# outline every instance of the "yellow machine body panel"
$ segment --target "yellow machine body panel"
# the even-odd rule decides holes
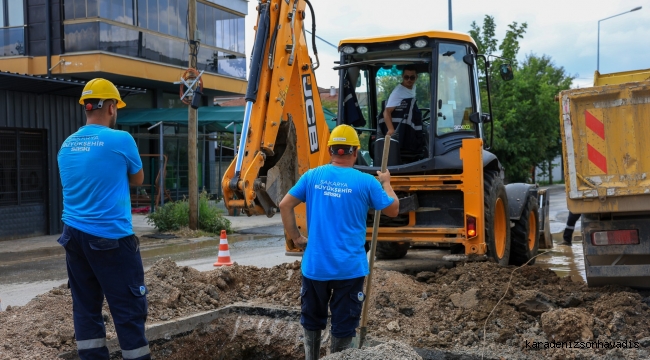
[[[345,45],[352,44],[369,44],[384,43],[408,39],[427,38],[435,38],[461,41],[471,43],[476,48],[476,43],[472,37],[465,33],[452,31],[431,30],[425,31],[401,34],[358,38],[348,38],[344,39],[339,42],[339,48]]]

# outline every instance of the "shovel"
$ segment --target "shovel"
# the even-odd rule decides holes
[[[381,210],[375,210],[373,228],[370,251],[369,252],[369,274],[366,280],[365,296],[365,300],[363,304],[359,337],[358,348],[362,348],[367,332],[368,308],[369,301],[372,285],[372,280],[375,256],[378,232]],[[386,172],[388,156],[391,142],[391,137],[387,135],[385,139],[382,157],[381,172]]]

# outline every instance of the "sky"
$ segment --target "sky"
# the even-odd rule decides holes
[[[496,25],[496,37],[501,43],[508,25],[514,22],[528,24],[527,30],[520,42],[519,62],[523,61],[527,55],[549,56],[556,67],[563,67],[568,75],[575,77],[573,87],[584,87],[591,86],[597,63],[598,21],[627,11],[642,5],[642,10],[627,13],[600,22],[600,73],[605,73],[650,68],[650,0],[550,0],[540,1],[522,0],[516,1],[490,0],[452,0],[452,25],[454,31],[469,32],[473,21],[482,27],[484,16],[489,15],[494,17]],[[317,35],[335,45],[346,38],[406,33],[427,30],[448,30],[448,0],[405,0],[399,1],[377,0],[311,0],[315,13]],[[317,85],[323,88],[338,87],[338,73],[331,69],[339,57],[336,49],[317,39],[317,45],[321,67],[316,71]],[[253,29],[257,19],[257,0],[249,0],[246,22],[246,55],[250,56],[255,33]],[[311,16],[308,12],[305,25],[311,32]]]

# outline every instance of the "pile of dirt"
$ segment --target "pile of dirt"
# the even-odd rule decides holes
[[[149,308],[148,322],[155,322],[168,320],[203,311],[215,309],[236,302],[257,302],[288,306],[300,306],[299,291],[301,284],[300,262],[288,263],[269,268],[260,268],[252,266],[241,266],[223,267],[207,272],[201,272],[189,267],[179,267],[172,261],[168,259],[163,259],[156,262],[145,274],[145,282],[150,292],[148,296]]]
[[[550,270],[532,266],[524,267],[514,272],[508,289],[508,282],[514,268],[505,268],[489,262],[464,264],[451,269],[442,268],[435,272],[425,272],[412,276],[394,272],[377,271],[370,306],[371,312],[368,333],[380,338],[401,340],[416,348],[434,348],[482,355],[484,350],[498,358],[498,354],[508,354],[507,358],[561,358],[610,354],[612,347],[626,347],[623,358],[650,358],[650,299],[631,289],[614,287],[589,288],[583,283],[573,283],[569,277],[561,278]],[[545,343],[581,341],[585,344],[564,344],[568,349],[544,349]],[[595,351],[591,342],[601,342]],[[575,350],[575,346],[589,348]]]
[[[299,297],[301,283],[300,262],[288,263],[269,268],[260,268],[252,266],[241,266],[223,267],[207,272],[200,272],[190,267],[180,267],[174,262],[168,259],[160,259],[145,274],[145,283],[149,290],[148,300],[149,306],[147,324],[178,318],[204,311],[216,309],[236,302],[263,303],[293,307],[299,307],[300,302]],[[58,354],[76,349],[72,316],[72,301],[70,291],[65,284],[37,297],[21,308],[8,306],[6,311],[0,313],[0,360],[9,359],[37,359],[54,358]],[[103,314],[106,325],[107,339],[116,338],[115,328],[106,301],[103,310]]]
[[[415,352],[412,347],[397,341],[392,340],[378,346],[359,349],[348,349],[341,352],[328,355],[322,360],[381,360],[390,359],[413,360],[422,360],[422,357]]]
[[[487,358],[573,358],[603,356],[614,358],[650,358],[650,296],[629,289],[613,287],[590,289],[583,283],[574,283],[568,278],[560,278],[551,271],[532,266],[515,271],[507,293],[506,288],[513,269],[500,267],[493,263],[467,263],[451,269],[442,268],[435,272],[423,272],[413,276],[391,271],[376,270],[369,305],[368,334],[381,341],[396,340],[412,347],[424,349],[440,349],[447,352],[475,355],[485,353]],[[234,303],[265,304],[300,309],[301,264],[297,261],[268,268],[240,266],[225,267],[206,272],[200,272],[188,267],[180,267],[170,260],[160,260],[144,274],[149,291],[149,323],[156,323],[226,306]],[[32,359],[53,358],[59,353],[75,349],[70,290],[62,286],[39,296],[23,307],[10,307],[0,314],[0,359]],[[277,349],[277,355],[300,352],[300,330],[298,324],[286,341],[287,352]],[[104,312],[108,339],[115,337],[114,327],[107,306]],[[253,329],[250,333],[243,332],[239,338],[245,343],[248,336],[260,338],[254,342],[262,345],[268,341]],[[544,348],[544,343],[565,341],[565,348]],[[583,343],[582,347],[592,344],[586,349],[574,349],[574,342]],[[190,352],[187,343],[181,347],[186,355]],[[204,329],[199,335],[209,333]]]

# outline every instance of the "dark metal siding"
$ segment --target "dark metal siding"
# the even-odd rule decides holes
[[[47,152],[48,192],[47,196],[48,204],[49,234],[56,234],[62,231],[61,219],[62,209],[62,190],[58,173],[57,154],[64,140],[78,129],[85,124],[85,115],[81,106],[79,106],[77,98],[45,94],[41,95],[28,93],[0,90],[0,128],[41,129],[47,130]]]
[[[29,43],[28,48],[28,52],[30,56],[46,56],[46,33],[47,25],[46,18],[48,1],[44,0],[26,0],[27,38]],[[62,53],[62,22],[61,1],[57,0],[49,0],[51,16],[51,33],[52,55],[57,55]]]

